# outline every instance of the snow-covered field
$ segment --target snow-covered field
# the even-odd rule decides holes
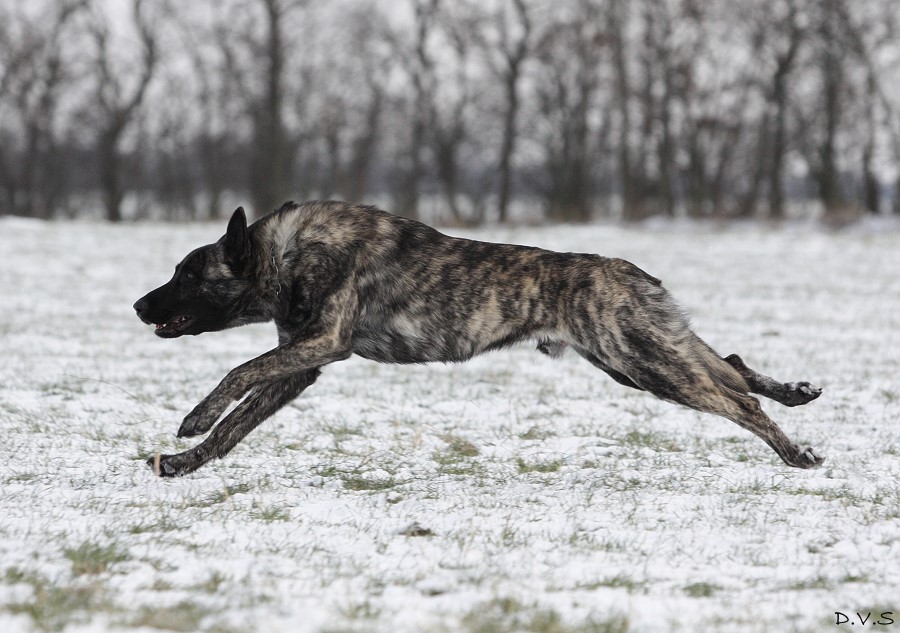
[[[810,472],[786,468],[763,443],[725,420],[680,408],[618,385],[573,354],[555,362],[524,346],[453,366],[381,366],[356,358],[330,367],[307,393],[253,433],[227,457],[183,479],[157,480],[143,462],[153,451],[180,451],[198,441],[174,439],[182,417],[232,367],[274,345],[274,327],[261,326],[171,341],[160,340],[132,314],[132,302],[167,279],[182,254],[224,232],[223,226],[48,224],[6,219],[0,230],[0,630],[287,632],[454,632],[821,631],[854,629],[837,615],[900,623],[900,232],[700,227],[492,229],[475,237],[627,257],[664,281],[694,317],[695,329],[721,353],[739,352],[752,367],[785,380],[808,380],[826,389],[819,401],[791,410],[765,400],[764,407],[795,441],[807,442],[829,458],[824,467]]]

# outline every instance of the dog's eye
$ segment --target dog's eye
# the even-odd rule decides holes
[[[196,276],[193,272],[187,271],[185,273],[185,279],[189,280],[193,280],[197,277]]]

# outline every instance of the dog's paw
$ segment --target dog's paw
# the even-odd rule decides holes
[[[146,463],[157,476],[170,478],[183,476],[195,470],[191,463],[181,455],[171,455],[157,454],[148,459]]]
[[[786,383],[785,386],[788,392],[782,402],[788,406],[797,406],[806,404],[818,398],[822,393],[822,389],[815,386],[807,382],[796,382],[794,383]]]
[[[218,416],[202,403],[190,412],[184,419],[177,432],[177,437],[191,437],[203,434],[209,431],[218,418]]]
[[[178,464],[177,455],[162,455],[158,453],[147,460],[147,464],[157,477],[180,477],[184,476],[185,472],[183,465]]]
[[[796,390],[801,393],[809,397],[810,401],[820,396],[823,390],[807,382],[801,382],[796,384]]]
[[[797,449],[797,456],[788,464],[798,468],[806,469],[818,467],[822,465],[826,458],[821,456],[811,447],[807,447],[804,449]]]

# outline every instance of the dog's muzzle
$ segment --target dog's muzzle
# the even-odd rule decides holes
[[[149,301],[145,298],[140,298],[133,306],[134,310],[135,310],[138,317],[146,324],[151,324],[151,321],[146,318],[145,315],[150,306]]]

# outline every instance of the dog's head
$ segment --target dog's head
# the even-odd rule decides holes
[[[188,334],[195,335],[205,332],[216,331],[243,324],[241,311],[252,284],[247,276],[252,254],[251,241],[243,208],[238,208],[229,222],[226,234],[218,242],[195,249],[176,266],[174,275],[167,283],[139,299],[133,306],[142,322],[156,325],[155,333],[162,338],[173,338]]]

